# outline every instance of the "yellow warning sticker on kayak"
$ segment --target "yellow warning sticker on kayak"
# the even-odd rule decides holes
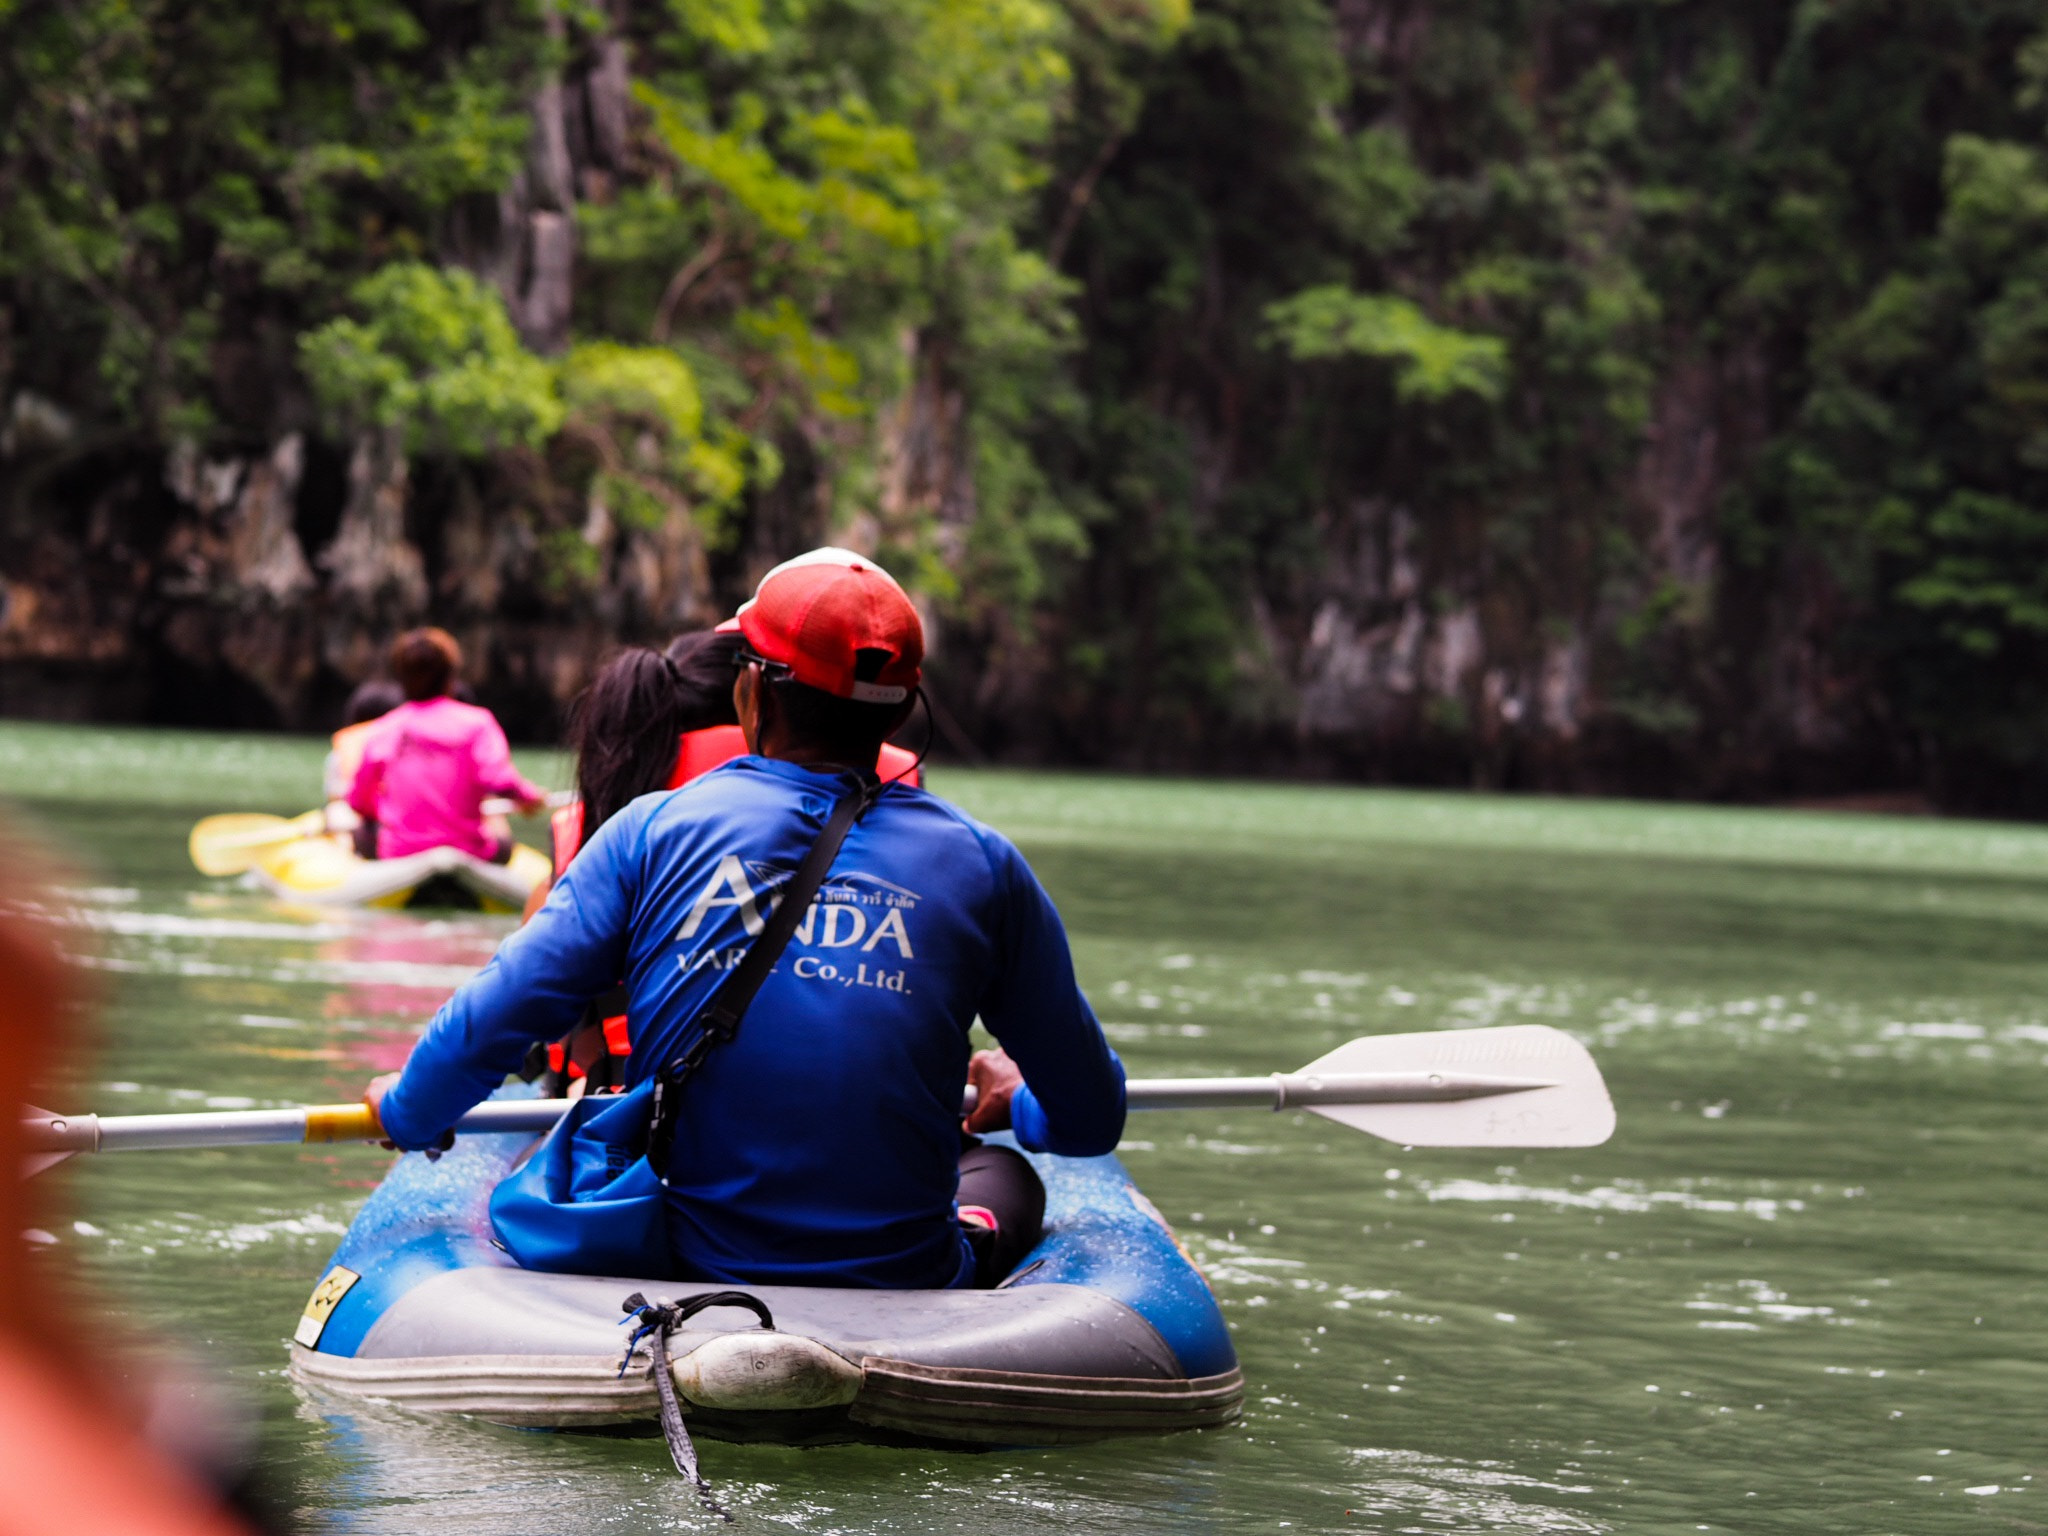
[[[360,1277],[359,1273],[337,1265],[326,1274],[313,1291],[294,1332],[294,1339],[300,1345],[310,1348],[317,1346],[331,1313]]]

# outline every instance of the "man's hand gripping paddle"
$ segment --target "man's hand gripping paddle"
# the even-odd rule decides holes
[[[1242,1078],[1137,1079],[1126,1086],[1132,1110],[1257,1107],[1305,1110],[1408,1147],[1592,1147],[1613,1132],[1616,1114],[1601,1075],[1584,1047],[1560,1030],[1540,1025],[1360,1037],[1294,1072]],[[382,1140],[384,1133],[374,1110],[364,1103],[263,1110],[120,1116],[61,1115],[30,1108],[23,1117],[34,1173],[77,1152]],[[491,1100],[467,1112],[453,1129],[459,1134],[538,1133],[552,1126],[572,1100]]]

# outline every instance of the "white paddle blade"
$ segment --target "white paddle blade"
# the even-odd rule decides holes
[[[1362,1037],[1349,1042],[1300,1070],[1303,1075],[1377,1072],[1464,1073],[1538,1080],[1549,1086],[1453,1101],[1308,1106],[1317,1114],[1400,1145],[1435,1147],[1581,1147],[1601,1144],[1613,1134],[1616,1113],[1599,1070],[1582,1044],[1549,1025],[1520,1025],[1493,1028]]]

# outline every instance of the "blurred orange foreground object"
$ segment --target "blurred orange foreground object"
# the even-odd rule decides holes
[[[32,1260],[22,1233],[36,1223],[35,1203],[49,1196],[21,1177],[27,1153],[20,1127],[20,1104],[0,1104],[0,1491],[0,1536],[70,1536],[84,1532],[123,1536],[247,1536],[246,1527],[228,1517],[194,1481],[139,1436],[121,1404],[104,1394],[96,1373],[97,1330],[72,1319],[49,1254]],[[35,887],[11,880],[10,904],[0,906],[0,1058],[11,1062],[16,1084],[44,1084],[70,1040],[76,989],[52,931],[20,898],[34,899]],[[10,870],[33,869],[39,864],[0,826],[0,849]]]

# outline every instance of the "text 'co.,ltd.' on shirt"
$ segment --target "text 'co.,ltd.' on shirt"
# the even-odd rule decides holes
[[[1124,1072],[1076,983],[1067,938],[1051,902],[1014,845],[925,790],[893,784],[849,834],[822,889],[730,1042],[714,1051],[683,1090],[669,1169],[669,1232],[678,1275],[709,1282],[942,1288],[960,1281],[968,1259],[953,1207],[970,1027],[978,1016],[1016,1061],[1027,1082],[1011,1106],[1017,1139],[1030,1149],[1093,1156],[1114,1148],[1124,1123]],[[384,1125],[401,1146],[423,1147],[518,1067],[530,1042],[556,1039],[576,1022],[585,1002],[625,977],[634,1029],[631,1082],[660,1069],[687,1044],[702,1006],[761,931],[765,915],[854,779],[749,755],[673,791],[643,797],[606,823],[576,857],[541,909],[437,1015],[384,1104]]]
[[[356,814],[378,821],[378,857],[400,858],[434,847],[449,846],[483,859],[491,856],[494,844],[483,828],[482,803],[493,795],[531,802],[544,794],[514,768],[505,734],[490,711],[443,696],[428,700],[408,701],[375,721],[347,799]]]

